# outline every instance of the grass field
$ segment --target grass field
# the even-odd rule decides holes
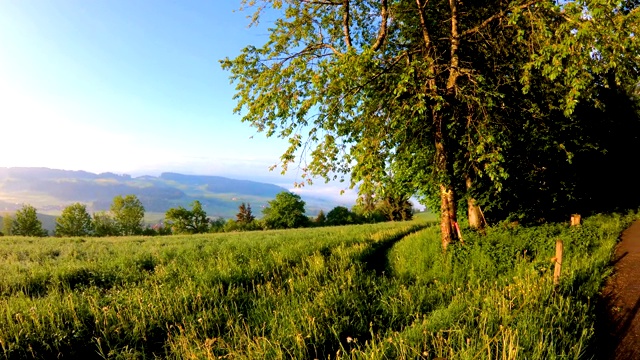
[[[279,231],[163,237],[93,238],[0,238],[0,347],[4,358],[64,358],[279,359],[284,358],[423,359],[565,359],[588,358],[594,331],[594,309],[598,290],[609,271],[608,264],[619,233],[637,216],[633,214],[590,217],[578,229],[555,223],[534,228],[493,227],[483,237],[465,230],[465,245],[453,245],[445,255],[440,248],[438,227],[422,218],[409,222]],[[561,284],[554,290],[551,261],[557,237],[565,241],[565,257]]]

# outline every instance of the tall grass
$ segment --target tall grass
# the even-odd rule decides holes
[[[328,228],[232,234],[219,234],[152,238],[54,239],[5,238],[0,240],[0,345],[4,358],[112,358],[235,359],[328,358],[383,359],[444,357],[448,359],[581,358],[593,333],[593,299],[608,271],[607,265],[618,234],[636,215],[592,217],[577,229],[560,224],[531,228],[493,228],[484,237],[465,230],[466,246],[452,246],[446,254],[441,253],[436,227],[422,221]],[[555,238],[565,240],[564,274],[560,286],[554,290],[550,272]]]

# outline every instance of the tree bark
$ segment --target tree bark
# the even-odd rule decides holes
[[[441,239],[443,251],[446,251],[448,245],[454,241],[456,237],[454,229],[454,224],[456,220],[455,209],[455,202],[452,202],[453,196],[453,189],[445,185],[440,185],[441,205]]]
[[[468,217],[469,225],[471,229],[479,230],[483,230],[486,224],[480,208],[476,203],[476,199],[469,195],[467,198],[468,212]],[[466,175],[466,183],[467,193],[473,186],[473,181],[470,175]]]
[[[437,160],[436,169],[441,175],[441,183],[440,188],[442,205],[441,206],[441,239],[444,252],[450,243],[458,238],[457,217],[456,201],[454,188],[451,184],[453,172],[451,165],[448,158],[448,150],[445,146],[447,141],[446,126],[443,122],[443,116],[435,116],[436,122],[436,154]],[[451,15],[451,35],[449,69],[449,75],[446,86],[446,94],[447,102],[445,106],[450,106],[455,96],[457,79],[459,75],[458,66],[459,61],[458,59],[459,37],[458,29],[457,0],[449,0]]]
[[[457,233],[455,229],[455,225],[457,221],[456,213],[457,213],[455,198],[455,192],[452,186],[444,180],[450,180],[450,176],[448,158],[443,138],[443,129],[437,125],[442,123],[437,120],[436,125],[436,170],[440,177],[441,219],[441,239],[443,251],[446,251],[449,244],[457,238]]]
[[[452,183],[453,169],[449,161],[449,150],[446,145],[448,140],[447,127],[445,116],[446,110],[433,106],[431,116],[434,127],[434,135],[436,152],[435,171],[440,187],[441,209],[441,239],[443,251],[447,249],[448,245],[456,239],[458,233],[455,227],[457,223],[455,193]],[[438,62],[437,52],[432,43],[428,25],[427,15],[424,11],[424,7],[429,0],[416,0],[417,12],[419,16],[424,44],[424,55],[426,63],[429,64],[429,75],[425,84],[427,98],[431,96],[437,97],[439,93],[439,88],[433,75],[437,73],[436,63]],[[451,38],[449,66],[449,75],[447,79],[444,108],[450,106],[450,101],[455,98],[456,84],[459,75],[458,66],[458,53],[459,41],[457,7],[458,0],[449,0],[451,13]]]

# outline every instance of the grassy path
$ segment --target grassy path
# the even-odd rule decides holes
[[[616,248],[615,257],[615,269],[614,274],[609,280],[603,292],[604,302],[600,315],[606,318],[602,323],[603,341],[601,347],[600,358],[606,358],[615,360],[632,359],[640,359],[640,220],[635,222],[622,233],[622,239]]]

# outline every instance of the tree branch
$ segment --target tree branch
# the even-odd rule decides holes
[[[381,47],[385,40],[387,34],[388,12],[388,4],[387,0],[381,0],[381,16],[382,18],[379,33],[375,43],[373,46],[373,51],[377,51]]]
[[[328,49],[332,51],[335,55],[342,56],[343,54],[341,53],[331,45],[323,43],[316,44],[310,44],[298,52],[291,54],[286,54],[286,56],[278,57],[272,57],[265,59],[258,60],[262,63],[277,62],[282,65],[291,60],[298,57],[304,56],[308,56],[321,49]],[[313,59],[317,59],[321,58],[332,55],[328,54],[316,54],[312,56]]]
[[[416,3],[418,7],[418,11],[420,19],[420,23],[423,36],[423,38],[427,52],[431,47],[431,43],[430,36],[428,30],[427,23],[423,9],[423,5],[422,0],[416,0]]]
[[[488,25],[488,24],[497,19],[505,16],[508,11],[512,11],[516,9],[524,9],[542,1],[543,0],[531,0],[533,1],[511,8],[507,9],[506,11],[502,10],[486,19],[483,22],[476,26],[461,33],[460,37],[464,37],[471,34],[478,32]]]
[[[340,3],[336,1],[336,2],[331,1],[313,0],[299,0],[303,3],[306,3],[314,5],[340,5]]]
[[[352,48],[352,43],[350,33],[350,13],[349,0],[343,0],[344,13],[343,20],[343,28],[345,37],[345,41],[348,48]]]
[[[450,60],[449,77],[447,83],[447,94],[451,95],[455,93],[457,79],[459,74],[458,70],[459,60],[458,55],[458,51],[460,39],[460,35],[458,31],[458,23],[457,0],[449,0],[450,5],[451,17],[451,32],[450,55]]]

